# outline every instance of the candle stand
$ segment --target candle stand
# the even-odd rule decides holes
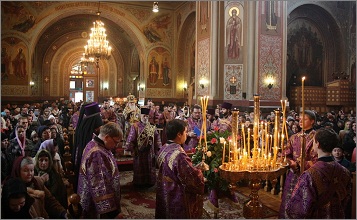
[[[250,201],[243,205],[243,214],[244,218],[253,219],[259,219],[263,218],[263,214],[262,205],[259,201],[259,197],[258,192],[261,187],[261,180],[273,180],[282,175],[286,172],[288,168],[288,164],[281,164],[277,168],[269,170],[251,170],[239,171],[229,170],[229,166],[227,162],[219,167],[220,174],[222,178],[233,184],[241,180],[245,179],[250,181],[249,186],[251,190]]]

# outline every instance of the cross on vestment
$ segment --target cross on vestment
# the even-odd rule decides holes
[[[49,78],[47,77],[44,79],[46,83],[49,81]]]

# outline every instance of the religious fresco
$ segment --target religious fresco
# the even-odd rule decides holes
[[[323,86],[323,67],[324,57],[323,52],[324,50],[322,42],[322,37],[317,27],[313,24],[306,20],[300,20],[289,24],[290,29],[289,33],[287,37],[287,45],[292,45],[287,48],[287,81],[289,85],[301,85],[301,80],[294,81],[295,78],[300,79],[303,75],[307,77],[305,84],[307,86]]]
[[[162,47],[157,47],[150,51],[147,63],[148,63],[148,67],[147,84],[146,82],[147,88],[171,88],[173,75],[171,70],[172,68],[171,56],[168,50]]]
[[[9,29],[18,31],[24,33],[28,32],[35,24],[36,20],[35,16],[19,2],[3,1],[1,4],[1,9],[2,19],[1,26],[2,24],[2,29]]]
[[[29,63],[28,56],[28,49],[23,41],[15,37],[9,37],[2,40],[1,45],[1,84],[12,85],[28,85],[29,81],[28,80],[29,71],[28,70]]]
[[[241,4],[237,3],[230,3],[225,9],[225,45],[225,51],[224,55],[226,63],[242,63],[243,55],[242,57],[243,51],[243,21],[244,23],[243,16],[243,8]]]
[[[164,14],[159,16],[158,16],[153,19],[147,24],[143,27],[143,32],[148,41],[152,43],[159,42],[167,42],[171,36],[172,35],[171,30],[172,17],[168,14]]]

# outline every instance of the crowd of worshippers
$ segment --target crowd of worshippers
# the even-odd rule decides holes
[[[28,104],[21,106],[10,104],[3,107],[1,114],[1,146],[2,218],[72,218],[68,202],[67,187],[73,187],[74,192],[78,194],[82,218],[129,218],[121,212],[120,175],[116,161],[120,155],[118,149],[124,149],[124,155],[131,155],[133,159],[133,186],[140,188],[149,188],[156,185],[156,218],[201,218],[205,180],[201,169],[193,165],[189,156],[198,144],[202,122],[202,109],[200,105],[186,106],[178,106],[172,103],[165,105],[157,105],[149,98],[143,107],[138,105],[134,96],[129,94],[126,103],[122,105],[105,100],[100,104],[93,102],[85,102],[75,103],[69,100]],[[351,194],[350,185],[351,172],[355,172],[356,123],[354,112],[344,113],[343,111],[322,113],[306,110],[304,116],[292,110],[287,113],[286,120],[289,136],[285,149],[290,168],[284,185],[281,208],[278,218],[323,218],[327,216],[337,218],[347,217]],[[233,131],[231,125],[233,104],[225,102],[207,110],[207,132]],[[74,129],[73,142],[70,143],[74,175],[74,180],[70,183],[64,174],[64,130]],[[299,155],[301,146],[300,138],[302,119],[304,123],[307,147],[306,162],[304,175],[300,175]],[[253,128],[254,112],[239,112],[239,122],[247,128]],[[269,133],[273,134],[275,116],[273,112],[260,114],[260,121],[270,123]],[[322,200],[316,196],[328,194],[328,188],[319,186],[321,177],[331,181],[330,188],[345,187],[341,190],[335,190]],[[314,189],[303,191],[294,186],[305,186],[312,182]],[[309,195],[308,203],[298,196]],[[324,169],[337,170],[332,173],[325,173]],[[333,180],[340,181],[338,187],[333,185]]]

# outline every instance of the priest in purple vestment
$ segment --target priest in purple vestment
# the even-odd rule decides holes
[[[279,214],[279,218],[288,218],[286,211],[286,206],[290,199],[293,190],[297,182],[300,172],[300,160],[301,150],[302,132],[300,132],[295,134],[290,137],[284,152],[286,156],[290,168],[288,171],[283,189],[282,198]],[[305,157],[305,170],[309,169],[317,160],[317,153],[313,149],[313,139],[316,131],[312,129],[316,119],[315,112],[309,110],[305,110],[304,118],[301,113],[300,118],[300,127],[302,127],[302,120],[304,120],[304,131],[306,140]]]
[[[121,197],[120,190],[119,171],[114,157],[112,152],[121,142],[123,135],[119,125],[113,122],[109,122],[102,126],[98,136],[94,136],[92,140],[88,143],[83,152],[79,173],[78,188],[78,194],[80,197],[80,204],[83,209],[83,219],[94,218],[118,218],[122,216],[120,203]]]
[[[332,128],[321,128],[316,133],[313,142],[313,148],[318,154],[318,161],[300,176],[294,189],[291,197],[286,206],[286,213],[289,218],[298,219],[344,219],[347,217],[345,211],[348,207],[349,200],[351,199],[351,179],[350,172],[336,161],[335,162],[331,154],[332,150],[337,146],[339,141],[337,133]]]
[[[194,105],[191,115],[192,116],[187,119],[188,129],[187,140],[186,140],[184,148],[185,151],[190,151],[193,149],[195,149],[198,144],[200,132],[201,132],[202,124],[203,120],[202,119],[202,109],[200,105]],[[210,126],[210,122],[208,121],[207,121],[207,127],[209,130]]]
[[[219,130],[219,132],[223,132],[227,130],[230,132],[232,131],[231,123],[232,119],[231,111],[232,105],[231,103],[225,102],[221,105],[220,115],[219,118],[212,123],[212,127],[217,127]]]
[[[133,158],[133,185],[139,187],[150,187],[156,184],[156,156],[159,149],[162,145],[160,135],[157,131],[155,125],[150,124],[149,119],[149,115],[150,109],[146,108],[141,108],[141,120],[133,124],[130,129],[129,134],[126,141],[125,150],[130,151]]]
[[[166,129],[168,141],[160,150],[157,162],[159,167],[159,172],[157,180],[156,203],[155,218],[164,219],[194,219],[201,218],[203,210],[204,179],[201,170],[193,166],[191,159],[185,152],[182,147],[187,137],[187,125],[185,121],[177,119],[175,119],[166,124]]]

